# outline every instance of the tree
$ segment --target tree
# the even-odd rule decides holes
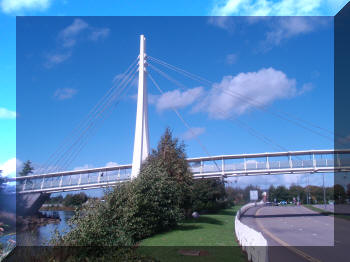
[[[159,159],[153,159],[152,161],[148,160],[142,167],[139,176],[131,182],[124,183],[117,186],[109,193],[104,198],[106,202],[96,201],[90,201],[73,217],[71,230],[65,236],[57,236],[58,245],[84,246],[132,246],[139,240],[164,230],[172,228],[183,218],[183,213],[180,207],[182,197],[180,188],[178,183],[168,175]]]
[[[268,198],[270,202],[274,202],[276,198],[276,202],[277,201],[276,196],[276,189],[272,184],[269,188],[268,193]]]
[[[276,199],[277,202],[283,201],[287,201],[289,197],[288,189],[284,186],[278,186],[276,189],[274,186],[270,186],[269,191],[269,200],[272,202]]]
[[[33,169],[32,164],[30,160],[27,160],[24,164],[21,172],[18,173],[20,177],[21,176],[27,176],[33,173],[34,167]]]
[[[158,232],[175,227],[180,220],[184,218],[184,209],[189,204],[187,201],[191,200],[190,187],[192,180],[187,163],[183,144],[179,145],[177,139],[173,139],[169,130],[167,129],[158,146],[152,153],[142,166],[138,177],[132,181],[121,184],[117,186],[111,191],[104,196],[104,202],[91,200],[79,210],[73,218],[71,230],[66,235],[62,236],[58,235],[55,244],[75,246],[132,246],[139,240],[152,235]]]
[[[172,133],[169,128],[166,128],[165,132],[158,143],[157,150],[153,150],[149,157],[146,163],[150,163],[153,161],[158,161],[167,174],[176,181],[179,185],[179,189],[181,192],[181,204],[180,206],[184,211],[187,216],[189,216],[191,212],[192,201],[191,196],[192,198],[192,189],[193,181],[191,172],[188,163],[186,159],[185,147],[184,142],[180,143],[177,138],[172,138]]]
[[[346,195],[345,190],[343,186],[339,184],[335,184],[337,185],[334,185],[334,199],[337,204],[345,203],[346,197]]]
[[[1,176],[2,170],[0,170],[0,194],[2,192],[3,188],[3,184],[5,181],[5,179]]]
[[[347,184],[347,193],[346,191],[348,199],[350,199],[350,184]]]
[[[221,179],[217,179],[199,179],[195,180],[193,185],[192,206],[193,210],[198,211],[216,211],[220,209],[225,207],[225,188],[224,184]]]
[[[303,202],[304,199],[306,199],[306,193],[304,188],[300,186],[293,184],[292,184],[289,189],[289,194],[290,202],[294,197],[297,201],[299,196],[299,202]]]
[[[88,198],[86,194],[82,192],[78,194],[67,194],[64,199],[63,202],[64,205],[67,206],[80,206],[88,200]]]
[[[240,188],[227,187],[225,190],[226,192],[226,196],[229,203],[234,203],[236,205],[240,204],[244,204],[245,202],[243,198],[243,192],[244,190]]]

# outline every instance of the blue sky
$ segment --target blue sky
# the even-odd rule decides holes
[[[269,111],[289,113],[333,131],[333,19],[329,17],[264,18],[242,17],[190,17],[164,18],[150,17],[99,18],[83,17],[17,18],[17,110],[16,101],[16,15],[72,16],[111,15],[162,15],[166,16],[189,15],[203,16],[214,15],[334,15],[346,1],[298,1],[292,6],[286,1],[267,1],[268,5],[262,6],[260,1],[178,1],[173,5],[151,1],[134,1],[131,5],[117,1],[105,1],[103,7],[94,1],[89,5],[80,1],[23,0],[9,2],[1,1],[0,26],[2,33],[0,66],[2,74],[0,79],[1,93],[0,109],[1,141],[0,162],[8,174],[12,172],[16,162],[15,137],[17,111],[17,142],[21,149],[17,151],[17,163],[29,159],[41,165],[60,143],[113,84],[114,77],[123,72],[138,54],[138,35],[143,32],[147,38],[147,54],[212,80],[221,88],[236,88],[257,101],[267,105]],[[186,129],[171,110],[167,110],[168,101],[182,101],[175,105],[196,133],[211,155],[276,151],[276,147],[265,144],[228,120],[228,116],[234,116],[289,150],[332,148],[333,142],[265,113],[256,112],[242,103],[230,100],[221,93],[215,93],[216,89],[190,81],[173,74],[191,90],[184,93],[152,71],[150,71],[163,90],[169,92],[165,97],[153,96],[154,100],[150,107],[150,133],[151,147],[155,146],[166,125],[170,126],[176,136],[187,138]],[[131,163],[136,104],[133,96],[136,92],[135,85],[90,140],[71,167],[104,165],[108,162]],[[194,139],[186,139],[188,156],[192,157],[206,155]],[[277,85],[271,83],[257,89],[257,83],[275,78]],[[224,117],[215,110],[217,99],[225,112]],[[157,91],[149,82],[149,94],[158,95]],[[64,30],[75,28],[77,33],[64,35]],[[214,99],[205,99],[209,93]]]

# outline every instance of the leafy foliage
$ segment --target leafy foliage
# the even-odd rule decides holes
[[[157,146],[157,150],[153,150],[149,158],[149,163],[155,160],[159,161],[160,165],[171,178],[175,179],[179,186],[181,200],[180,207],[188,214],[191,208],[192,204],[192,181],[193,181],[191,172],[190,171],[188,163],[186,159],[185,147],[184,143],[180,143],[177,138],[173,138],[172,133],[169,128],[166,128],[165,132]]]
[[[334,185],[334,197],[335,203],[340,204],[345,203],[346,199],[346,195],[345,190],[343,186],[339,184],[335,184],[337,185]]]
[[[66,206],[79,206],[86,202],[88,199],[87,195],[84,193],[82,192],[78,194],[67,194],[63,200],[63,204]],[[59,198],[58,199],[54,199],[58,201],[61,199]]]
[[[58,244],[73,246],[132,246],[139,240],[152,235],[158,232],[175,227],[180,220],[183,219],[183,209],[186,205],[187,197],[183,197],[189,190],[183,188],[190,185],[190,175],[182,146],[177,145],[177,140],[173,139],[168,128],[158,147],[158,151],[154,151],[142,167],[139,176],[131,182],[121,184],[105,195],[104,202],[96,200],[90,201],[78,211],[71,221],[71,226],[70,230],[67,234],[62,236],[58,234],[54,242]]]
[[[6,181],[5,180],[1,175],[1,169],[0,172],[0,194],[2,192],[4,185],[2,184]]]
[[[250,190],[256,190],[258,191],[258,195],[260,198],[262,191],[258,186],[250,185],[249,185],[244,188],[237,188],[227,187],[226,190],[227,201],[230,203],[232,203],[232,202],[237,205],[242,205],[250,201]]]
[[[30,160],[27,160],[23,165],[22,171],[18,173],[20,177],[21,176],[27,176],[33,173],[34,167],[33,169],[32,164]]]
[[[306,204],[307,202],[308,191],[311,199],[311,203],[323,203],[324,199],[323,198],[323,188],[318,186],[311,186],[303,187],[296,185],[290,185],[289,189],[283,186],[275,187],[271,185],[268,191],[269,201],[273,202],[276,197],[276,202],[285,201],[291,201],[299,196],[300,202]],[[334,200],[333,187],[325,187],[326,195],[326,200]]]
[[[192,208],[196,211],[217,211],[220,209],[225,208],[226,203],[225,198],[226,194],[225,193],[225,187],[223,182],[219,179],[199,179],[194,181],[192,199],[193,197],[193,204]]]

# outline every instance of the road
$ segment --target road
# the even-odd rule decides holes
[[[336,219],[336,223],[333,216],[325,216],[301,206],[271,206],[259,208],[255,207],[250,209],[241,217],[241,221],[247,225],[262,233],[268,242],[269,248],[269,262],[286,262],[309,261],[313,262],[326,261],[349,261],[348,248],[349,244],[350,226],[350,222],[342,219]]]

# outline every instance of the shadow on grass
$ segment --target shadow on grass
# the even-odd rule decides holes
[[[222,215],[235,216],[236,214],[238,212],[231,209],[224,209],[226,210],[222,210],[217,213],[220,215]]]
[[[181,224],[188,224],[197,223],[195,224],[202,223],[220,225],[224,224],[219,220],[214,218],[205,216],[202,216],[196,219],[190,219],[186,220]]]
[[[192,225],[185,223],[182,224],[178,225],[175,229],[175,230],[184,231],[188,231],[192,230],[204,228],[202,226],[196,225]],[[171,231],[170,229],[169,231]]]
[[[153,247],[139,247],[137,250],[138,253],[144,255],[154,258],[161,262],[179,262],[177,261],[186,262],[217,262],[215,261],[222,262],[247,262],[246,257],[239,246],[231,247],[224,247],[202,246],[171,246],[167,247],[161,246],[157,246]],[[185,255],[181,254],[183,250],[192,251],[199,251],[199,256]]]

